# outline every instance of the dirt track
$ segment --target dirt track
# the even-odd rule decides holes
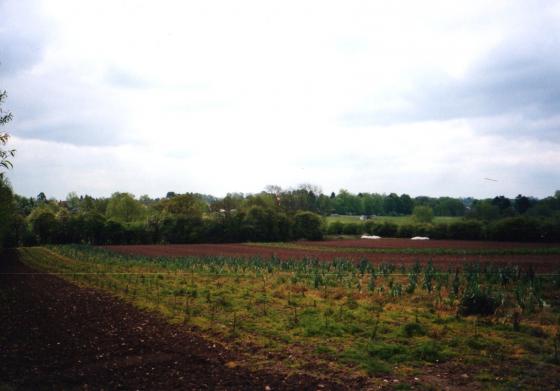
[[[322,381],[303,375],[286,376],[229,367],[227,363],[235,360],[235,354],[218,345],[211,345],[201,338],[178,327],[172,326],[158,316],[139,311],[130,305],[94,290],[79,288],[51,275],[39,274],[11,274],[34,272],[19,262],[15,252],[0,255],[0,384],[1,390],[82,390],[86,389],[193,390],[265,390],[267,386],[272,390],[331,389],[345,389],[340,385]]]

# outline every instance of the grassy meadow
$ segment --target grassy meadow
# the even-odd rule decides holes
[[[393,223],[398,225],[411,224],[417,223],[412,215],[408,215],[406,216],[377,216],[370,219],[369,221],[373,221],[381,224],[385,222]],[[350,223],[358,223],[367,221],[369,220],[360,221],[360,216],[344,215],[331,215],[326,217],[327,223],[337,222],[341,222],[345,224]],[[459,221],[463,218],[462,217],[440,216],[435,216],[432,223],[451,223]]]

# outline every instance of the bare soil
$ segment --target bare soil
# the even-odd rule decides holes
[[[251,370],[231,365],[236,359],[236,353],[220,345],[210,343],[203,338],[178,326],[171,325],[155,314],[143,312],[126,303],[99,291],[77,287],[53,275],[38,273],[18,261],[16,251],[0,254],[0,390],[7,390],[210,390],[289,390],[352,389],[352,385],[317,379],[304,374],[285,374]]]
[[[467,249],[465,250],[502,249],[531,248],[555,248],[560,247],[560,243],[515,242],[479,241],[457,240],[415,240],[400,238],[384,238],[374,240],[370,239],[328,240],[318,242],[308,241],[302,241],[297,244],[313,246],[319,244],[322,246],[348,248],[380,248],[384,249],[407,248],[434,249]]]

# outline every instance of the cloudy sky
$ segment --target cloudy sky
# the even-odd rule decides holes
[[[18,150],[9,178],[16,192],[31,197],[40,192],[63,199],[69,191],[106,197],[116,190],[161,197],[168,191],[210,193],[219,196],[231,191],[256,192],[273,183],[288,188],[305,182],[319,185],[326,192],[339,190],[481,197],[524,194],[545,197],[560,188],[560,1],[552,1],[279,1],[148,1],[0,0],[0,88],[9,94],[4,108],[14,113],[14,120],[3,130],[12,133],[10,146]]]

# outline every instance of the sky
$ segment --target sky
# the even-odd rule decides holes
[[[320,186],[326,194],[343,188],[351,191],[482,198],[523,194],[546,198],[560,187],[560,1],[304,1],[146,1],[0,0],[0,89],[9,93],[3,108],[12,112],[15,119],[1,130],[11,133],[9,147],[18,150],[8,177],[16,193],[32,197],[41,192],[63,200],[69,192],[105,197],[118,190],[160,198],[169,191],[205,193],[223,197],[228,192],[255,193],[272,184],[290,188],[306,182]]]

